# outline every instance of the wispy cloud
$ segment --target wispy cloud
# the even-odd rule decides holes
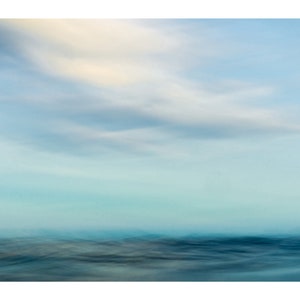
[[[148,81],[152,78],[158,80],[164,77],[164,58],[159,56],[164,55],[181,46],[177,40],[156,30],[125,21],[95,20],[23,20],[6,21],[21,40],[20,47],[32,61],[46,71],[60,76],[85,82],[99,86],[108,86],[115,87]]]
[[[1,32],[9,32],[10,42],[34,68],[38,71],[82,87],[79,94],[50,91],[50,95],[40,97],[48,101],[44,101],[19,94],[19,98],[25,99],[47,117],[47,124],[40,129],[56,138],[58,143],[69,143],[88,150],[104,147],[136,151],[161,153],[168,141],[173,139],[192,138],[196,139],[241,136],[256,134],[291,132],[299,132],[300,126],[290,123],[281,116],[280,112],[256,103],[273,95],[275,89],[271,86],[260,85],[226,78],[209,85],[189,74],[190,68],[201,68],[202,58],[213,59],[218,56],[225,55],[208,36],[195,35],[179,27],[171,27],[159,25],[153,26],[146,22],[122,20],[1,20]]]

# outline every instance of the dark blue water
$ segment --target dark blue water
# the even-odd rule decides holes
[[[16,239],[4,238],[0,239],[0,281],[7,281],[300,281],[300,238],[277,238],[255,237],[213,238],[194,237],[184,238],[133,238],[108,240],[97,238],[87,240],[83,239],[26,238]]]

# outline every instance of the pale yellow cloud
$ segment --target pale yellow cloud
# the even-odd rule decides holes
[[[139,25],[131,21],[103,20],[11,20],[6,22],[24,37],[21,46],[29,58],[47,72],[64,77],[81,81],[98,86],[105,86],[116,87],[131,84],[141,83],[164,78],[165,69],[163,56],[173,52],[180,46],[177,40],[154,29]]]

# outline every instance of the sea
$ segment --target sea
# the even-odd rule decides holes
[[[300,237],[233,236],[219,237],[199,236],[171,237],[169,236],[150,236],[106,238],[100,237],[22,237],[18,238],[4,237],[0,238],[0,281],[11,281],[15,282],[24,281],[190,281],[195,282],[210,281],[214,282],[225,281],[300,281]]]

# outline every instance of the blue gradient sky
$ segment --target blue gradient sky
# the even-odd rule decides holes
[[[296,233],[300,228],[300,190],[298,180],[300,176],[300,132],[299,106],[300,56],[300,20],[169,20],[0,20],[0,228],[3,232],[7,230],[143,230],[148,232],[225,233]]]

